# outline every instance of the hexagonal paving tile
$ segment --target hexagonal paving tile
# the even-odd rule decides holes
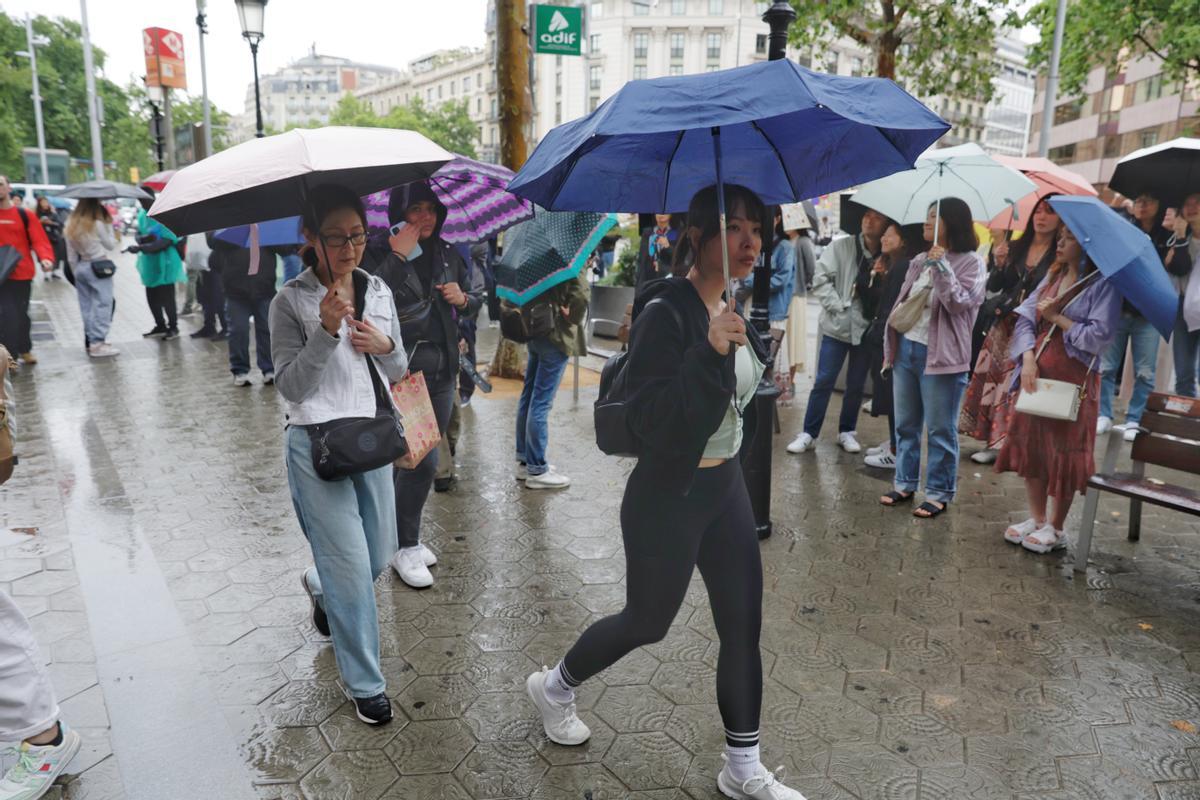
[[[526,797],[530,794],[548,770],[548,766],[531,746],[524,742],[492,742],[478,745],[455,769],[454,775],[473,797],[479,800],[490,798]]]
[[[384,749],[387,754],[403,775],[416,775],[451,772],[477,744],[467,725],[460,720],[415,721],[404,727]]]
[[[436,675],[418,677],[393,699],[412,720],[447,719],[459,717],[478,695],[478,691],[469,679],[462,675]]]
[[[616,776],[632,789],[645,790],[675,787],[680,784],[691,761],[691,754],[663,732],[645,733],[619,734],[613,744],[603,762]]]
[[[561,800],[565,798],[591,798],[591,800],[624,800],[627,796],[627,789],[610,771],[598,764],[550,767],[530,796],[530,800]]]
[[[314,800],[341,800],[347,797],[361,798],[361,800],[377,800],[398,777],[397,771],[382,750],[356,750],[332,753],[302,780],[300,785],[305,797]]]
[[[615,730],[621,733],[662,730],[666,725],[674,706],[672,702],[653,689],[645,686],[608,687],[594,708],[595,713],[603,719]]]
[[[256,780],[292,782],[298,781],[329,754],[329,749],[316,727],[295,727],[289,728],[263,727],[256,732],[241,746],[241,752]]]
[[[536,711],[525,691],[517,692],[491,692],[480,695],[463,713],[463,717],[478,740],[484,742],[524,740],[539,723],[536,717]]]

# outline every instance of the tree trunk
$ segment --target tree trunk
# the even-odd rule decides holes
[[[876,40],[876,54],[877,58],[876,77],[888,78],[894,80],[896,72],[896,53],[899,43],[893,30],[886,30],[879,34]]]
[[[532,100],[530,90],[529,59],[529,39],[524,29],[527,23],[526,4],[520,0],[496,0],[497,35],[497,61],[501,147],[501,162],[514,171],[519,170],[527,158],[528,148],[526,135],[532,120]],[[525,347],[501,336],[491,366],[490,374],[498,377],[522,379],[524,374]]]

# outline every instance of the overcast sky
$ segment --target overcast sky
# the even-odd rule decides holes
[[[402,68],[411,60],[435,50],[459,46],[483,47],[487,0],[337,0],[333,2],[310,0],[270,0],[265,11],[265,37],[259,48],[260,74],[267,74],[304,55],[314,42],[319,53]],[[189,94],[200,95],[201,85],[195,0],[89,0],[88,9],[92,43],[107,54],[105,75],[120,85],[145,74],[140,30],[158,26],[183,33]],[[242,37],[235,0],[208,0],[207,72],[210,98],[219,108],[232,113],[243,112],[246,89],[253,80],[249,46]],[[80,0],[0,0],[0,9],[13,16],[36,15],[80,19]]]

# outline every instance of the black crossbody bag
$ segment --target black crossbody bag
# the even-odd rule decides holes
[[[369,353],[365,358],[372,382],[376,401],[376,412],[373,418],[351,417],[306,426],[310,441],[314,470],[320,478],[329,481],[341,479],[390,464],[408,452],[403,427],[391,401],[384,382],[377,372]],[[356,301],[356,318],[362,319],[367,283],[365,279],[359,282],[357,271],[355,277]]]

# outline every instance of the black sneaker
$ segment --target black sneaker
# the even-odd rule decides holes
[[[343,684],[342,689],[346,696],[354,704],[357,717],[366,724],[375,726],[384,725],[390,722],[393,716],[390,701],[386,695],[382,693],[369,698],[354,698]]]
[[[171,328],[162,336],[163,340],[173,340],[179,338],[180,334],[178,328]]]
[[[229,333],[227,329],[225,329],[213,334],[211,337],[212,340],[225,340],[229,338]]]
[[[143,338],[163,338],[167,333],[167,329],[157,326],[155,328],[143,334]]]
[[[452,491],[456,485],[456,479],[453,475],[449,477],[441,478],[435,478],[434,487],[435,492],[444,493]]]
[[[216,333],[215,329],[209,328],[202,328],[190,334],[190,338],[212,338]]]
[[[312,622],[315,629],[321,634],[326,637],[330,637],[330,630],[327,615],[316,598],[310,587],[308,580],[308,574],[310,570],[315,570],[311,566],[303,572],[301,578],[303,587],[310,600],[312,608]]]

